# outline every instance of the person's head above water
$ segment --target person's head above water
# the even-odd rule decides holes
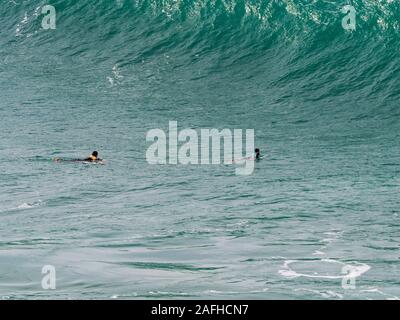
[[[93,151],[90,157],[87,159],[86,160],[90,161],[94,161],[98,160],[98,153],[97,151]]]
[[[257,159],[260,158],[260,150],[261,149],[257,148],[255,150],[255,155]]]

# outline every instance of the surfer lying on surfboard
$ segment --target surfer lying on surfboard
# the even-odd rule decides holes
[[[104,164],[105,163],[103,159],[101,159],[98,157],[98,153],[97,151],[93,151],[91,155],[87,158],[83,159],[75,159],[67,160],[59,158],[55,158],[54,161],[58,162],[62,161],[75,162],[88,162],[99,163]]]

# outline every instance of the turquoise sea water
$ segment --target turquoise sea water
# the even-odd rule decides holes
[[[348,1],[155,0],[21,1],[4,1],[0,10],[0,299],[198,298],[309,299],[396,299],[400,298],[399,263],[400,219],[399,193],[400,153],[399,65],[400,5],[397,1],[351,1],[357,11],[357,29],[352,32],[342,29],[342,8]],[[231,166],[150,166],[146,161],[146,131],[155,128],[167,129],[169,120],[176,120],[181,128],[254,128],[257,144],[266,156],[249,176],[236,176]],[[95,149],[109,162],[105,166],[51,162],[52,157],[83,157]],[[57,11],[57,30],[42,30],[42,5],[53,4]],[[57,290],[44,290],[41,286],[43,265],[56,267]],[[347,272],[356,277],[354,289],[343,288],[342,281]]]

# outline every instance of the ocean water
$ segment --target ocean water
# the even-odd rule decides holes
[[[400,6],[398,1],[352,0],[357,19],[356,30],[350,32],[342,27],[344,1],[178,0],[55,0],[37,1],[9,0],[0,5],[0,299],[201,299],[400,299],[399,243],[400,239],[400,143],[400,66],[399,62]],[[149,165],[146,160],[146,133],[152,128],[168,129],[168,121],[177,121],[180,128],[230,128],[255,129],[256,143],[265,156],[250,176],[237,176],[230,165]],[[95,149],[108,162],[105,166],[76,163],[54,163],[53,157],[85,157]],[[43,30],[41,8],[48,3],[56,8],[56,30]],[[51,264],[56,269],[56,290],[42,289],[42,267]]]

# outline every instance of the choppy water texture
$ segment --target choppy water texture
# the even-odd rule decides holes
[[[398,1],[352,0],[357,10],[357,29],[352,33],[341,28],[345,1],[156,0],[9,1],[0,5],[0,296],[4,299],[71,298],[122,298],[396,299],[400,296],[399,277],[399,174],[400,170],[399,47],[400,5]],[[145,160],[145,133],[152,128],[167,129],[169,120],[176,120],[181,128],[255,128],[256,143],[267,155],[251,176],[235,176],[232,166],[150,166]],[[52,157],[83,157],[96,148],[109,163],[105,166],[51,162]],[[57,30],[42,30],[41,5],[53,4],[57,11]],[[49,291],[41,289],[42,266],[54,265],[57,272],[57,290]],[[355,277],[355,289],[344,289],[341,285],[345,274]]]

